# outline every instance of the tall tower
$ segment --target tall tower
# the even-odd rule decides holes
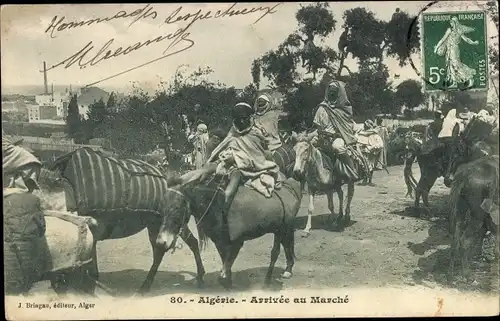
[[[43,65],[44,81],[44,94],[47,95],[48,95],[48,87],[47,74],[46,63],[44,60]]]

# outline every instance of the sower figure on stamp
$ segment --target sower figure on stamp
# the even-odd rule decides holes
[[[321,138],[329,142],[326,147],[334,153],[342,164],[342,173],[347,181],[357,182],[361,179],[357,171],[352,158],[348,153],[348,147],[353,152],[358,152],[358,157],[363,157],[359,151],[357,150],[352,108],[346,94],[345,85],[342,81],[334,80],[326,87],[324,101],[320,104],[315,114],[313,122]],[[362,168],[364,173],[367,168]],[[361,162],[363,167],[366,165]]]

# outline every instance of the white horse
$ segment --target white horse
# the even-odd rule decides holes
[[[313,139],[317,136],[313,133],[309,134],[299,134],[292,132],[292,138],[296,143],[294,148],[296,155],[294,167],[294,173],[301,177],[305,177],[308,187],[309,201],[307,222],[304,231],[306,237],[310,234],[312,214],[314,210],[314,196],[319,192],[325,192],[328,199],[328,205],[331,215],[332,221],[335,216],[333,198],[333,193],[336,192],[339,199],[339,213],[336,222],[341,230],[350,223],[350,209],[355,187],[354,182],[344,182],[339,173],[335,170],[336,164],[323,155],[322,152],[313,145]],[[347,203],[345,209],[345,217],[344,214],[344,194],[342,188],[343,184],[347,184]],[[329,162],[326,169],[323,159]]]

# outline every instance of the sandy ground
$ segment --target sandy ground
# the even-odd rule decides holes
[[[412,217],[405,208],[412,204],[412,199],[405,196],[406,189],[404,183],[402,166],[389,168],[390,175],[383,171],[376,172],[374,178],[375,187],[356,186],[351,213],[353,223],[342,232],[326,231],[324,222],[328,215],[326,196],[317,197],[311,235],[307,238],[302,237],[301,230],[296,231],[296,260],[292,278],[275,284],[274,290],[315,290],[337,288],[385,288],[389,287],[443,289],[448,261],[449,236],[446,230],[447,198],[448,190],[439,178],[429,197],[434,218],[427,220]],[[152,251],[145,230],[131,237],[101,242],[98,246],[98,261],[102,282],[124,296],[130,296],[142,283],[152,262]],[[205,277],[206,288],[201,290],[196,287],[193,280],[196,270],[193,255],[186,246],[172,254],[165,256],[152,287],[151,295],[156,297],[173,293],[202,293],[223,291],[217,280],[220,268],[220,259],[212,243],[201,253],[207,273]],[[233,284],[236,292],[261,289],[269,261],[273,235],[267,235],[258,239],[245,243],[233,267]],[[490,293],[492,275],[490,264],[478,265],[473,284],[457,289],[461,291],[485,292]],[[308,199],[305,193],[297,222],[297,228],[304,228],[307,214]],[[285,260],[283,250],[273,273],[277,278],[283,271]],[[47,282],[41,282],[31,291],[35,293],[49,291]],[[414,167],[415,178],[419,177],[418,168]],[[335,196],[335,205],[338,209],[338,201]]]

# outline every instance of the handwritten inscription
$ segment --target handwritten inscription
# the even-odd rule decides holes
[[[237,3],[233,4],[225,10],[201,10],[183,12],[183,6],[180,6],[169,14],[163,21],[163,25],[178,24],[185,21],[187,24],[170,33],[166,33],[125,46],[114,46],[115,39],[111,38],[101,47],[90,41],[75,53],[46,69],[51,70],[62,66],[67,69],[75,65],[82,69],[90,66],[94,66],[104,61],[133,53],[148,47],[153,47],[161,43],[166,45],[159,57],[111,76],[102,79],[88,85],[89,86],[123,74],[176,54],[183,52],[193,47],[196,43],[191,38],[190,28],[199,21],[214,19],[220,19],[225,17],[242,16],[254,14],[260,14],[253,24],[258,22],[268,15],[273,15],[282,2],[273,6],[243,7],[236,8]],[[129,27],[141,19],[157,19],[160,13],[148,4],[142,8],[129,12],[122,10],[111,16],[80,21],[67,21],[65,16],[59,17],[55,15],[45,31],[51,38],[56,38],[59,32],[70,31],[76,28],[84,28],[104,22],[108,22],[120,19],[132,18]]]
[[[66,16],[59,17],[55,15],[45,32],[45,33],[49,33],[51,38],[55,38],[54,33],[59,32],[66,30],[68,31],[72,29],[90,26],[94,24],[98,24],[102,22],[107,22],[118,19],[123,18],[127,18],[134,17],[133,21],[129,25],[129,27],[139,20],[147,18],[156,19],[158,14],[148,3],[144,8],[136,10],[130,13],[122,10],[118,12],[112,16],[101,18],[95,18],[83,21],[75,21],[65,22]]]

